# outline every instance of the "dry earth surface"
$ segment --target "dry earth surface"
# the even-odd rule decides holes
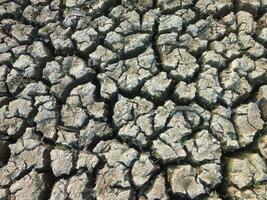
[[[195,199],[202,200],[267,200],[267,5],[267,0],[12,0],[0,0],[0,200],[7,200],[171,200]]]

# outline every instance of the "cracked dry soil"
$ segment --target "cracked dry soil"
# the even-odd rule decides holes
[[[261,0],[0,0],[0,196],[1,200],[182,200],[188,199],[207,200],[267,200],[267,0]]]

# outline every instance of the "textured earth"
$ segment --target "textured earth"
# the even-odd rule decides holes
[[[267,0],[12,0],[0,0],[0,186],[0,200],[9,200],[181,200],[185,199],[212,200],[267,200]]]

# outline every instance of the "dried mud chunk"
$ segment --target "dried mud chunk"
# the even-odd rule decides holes
[[[2,90],[5,90],[2,85],[3,85],[2,81],[3,83],[6,79],[6,75],[8,74],[9,70],[7,65],[1,65],[0,72],[1,87],[1,91],[0,92],[3,93],[5,92]]]
[[[240,77],[246,76],[248,74],[252,71],[253,71],[255,67],[254,62],[253,60],[246,56],[242,56],[241,58],[238,58],[231,62],[229,66],[230,69],[236,72],[237,72]]]
[[[181,7],[187,7],[193,4],[194,3],[190,0],[166,0],[168,1],[164,0],[159,0],[157,3],[158,6],[164,11],[176,10]]]
[[[80,31],[76,31],[71,37],[73,39],[74,39],[77,44],[78,50],[85,54],[93,50],[93,49],[96,45],[95,41],[96,42],[98,38],[98,34],[95,30],[91,28],[87,28]]]
[[[113,119],[116,125],[119,129],[118,133],[123,139],[130,140],[130,142],[139,146],[143,146],[144,147],[148,145],[149,139],[154,134],[152,125],[153,123],[153,116],[152,118],[153,110],[153,104],[145,99],[138,97],[131,99],[126,98],[122,97],[119,97],[119,101],[115,104],[114,111]]]
[[[242,189],[247,186],[251,186],[252,183],[258,183],[267,179],[266,168],[266,164],[265,164],[263,159],[257,154],[253,153],[246,153],[248,154],[244,154],[237,158],[229,158],[227,162],[228,166],[228,176],[229,184],[233,185],[239,188],[240,189]]]
[[[94,118],[94,119],[98,119],[106,121],[107,117],[106,104],[103,102],[95,102],[92,104],[87,106],[88,114]]]
[[[11,2],[7,0],[0,0],[1,29],[0,34],[0,127],[0,183],[0,199],[82,199],[118,200],[131,199],[148,200],[180,198],[220,200],[219,196],[225,199],[221,186],[225,186],[226,194],[233,199],[266,199],[267,170],[265,161],[267,157],[266,138],[264,123],[267,103],[264,86],[267,79],[266,40],[266,0],[238,0],[234,2],[230,0],[157,0],[121,0],[26,0]],[[259,87],[262,94],[254,94]],[[221,150],[227,157],[223,158]]]
[[[8,15],[13,15],[17,13],[17,12],[21,12],[20,7],[19,5],[14,2],[9,2],[1,1],[0,12],[1,19],[4,15],[10,14]]]
[[[186,33],[187,33],[194,37],[197,37],[203,40],[214,41],[212,40],[217,40],[221,37],[224,36],[227,30],[227,28],[232,28],[222,23],[221,22],[214,19],[210,16],[205,20],[201,19],[194,24],[191,24],[187,26]]]
[[[96,184],[95,188],[96,194],[97,199],[131,199],[132,192],[129,176],[128,177],[129,172],[129,168],[132,164],[136,158],[137,160],[138,152],[131,148],[125,145],[121,144],[115,140],[111,140],[107,141],[100,141],[94,149],[93,152],[105,159],[107,163],[98,173],[96,180]]]
[[[54,175],[57,177],[64,175],[69,175],[70,173],[73,169],[74,165],[73,161],[74,157],[73,153],[68,150],[53,149],[50,153],[52,163],[51,164],[52,170]]]
[[[233,33],[229,33],[228,35],[224,37],[221,41],[213,41],[210,46],[213,51],[218,54],[224,55],[226,58],[233,59],[241,55],[241,47],[239,43],[238,44],[238,39],[237,35]]]
[[[47,62],[46,66],[43,70],[43,78],[47,80],[52,84],[51,89],[52,92],[59,98],[64,101],[70,91],[68,91],[74,87],[76,82],[90,80],[94,74],[96,72],[86,64],[85,61],[75,56],[68,56],[63,59],[62,57],[58,57],[57,61]]]
[[[105,68],[108,63],[116,59],[117,57],[117,55],[108,49],[100,45],[97,48],[94,52],[89,55],[89,58],[93,65],[100,66],[101,68]]]
[[[259,90],[258,94],[256,98],[258,98],[256,99],[260,101],[259,102],[260,105],[266,103],[267,101],[267,85],[264,85],[260,87]],[[263,113],[264,115],[264,112]]]
[[[128,2],[127,0],[123,0],[122,3],[123,6],[131,8],[135,7],[137,10],[143,12],[141,11],[145,11],[153,7],[153,0],[136,0],[132,2]]]
[[[21,55],[15,62],[13,65],[14,69],[11,70],[10,74],[12,77],[12,72],[15,69],[22,72],[17,72],[19,73],[23,73],[24,76],[28,78],[38,78],[40,74],[40,67],[36,61],[31,57],[27,55]]]
[[[23,12],[23,17],[24,17],[28,20],[32,22],[33,24],[37,22],[38,23],[42,25],[44,25],[50,22],[52,22],[58,20],[58,10],[52,11],[49,6],[41,6],[41,5],[34,7],[30,5],[26,7]]]
[[[91,174],[99,162],[99,160],[97,156],[91,153],[86,152],[84,151],[85,152],[80,152],[78,156],[77,164],[76,168],[78,169],[82,168],[86,168],[88,172],[89,173]]]
[[[204,164],[200,166],[198,178],[200,180],[206,185],[212,188],[214,188],[219,184],[221,183],[222,175],[220,171],[221,171],[221,166],[219,164],[211,163],[207,163],[209,164]]]
[[[267,180],[267,170],[265,161],[261,157],[259,154],[255,153],[249,153],[245,154],[245,155],[248,160],[249,160],[253,173],[253,180],[255,183],[259,183]]]
[[[219,196],[217,192],[215,191],[212,192],[211,191],[207,199],[210,200],[222,200]]]
[[[131,188],[129,176],[128,177],[129,170],[121,166],[117,166],[116,168],[110,168],[106,166],[104,168],[99,171],[96,180],[96,185],[94,189],[96,192],[96,198],[100,200],[104,200],[108,199],[113,200],[132,199],[133,191],[133,189]]]
[[[186,148],[190,153],[190,158],[195,162],[209,161],[213,162],[218,163],[220,162],[221,152],[220,145],[218,141],[213,137],[211,133],[210,134],[207,130],[203,130],[201,131],[196,133],[193,139],[190,140],[185,143]]]
[[[158,69],[157,69],[155,60],[154,51],[150,48],[148,48],[144,53],[140,54],[137,58],[129,59],[124,61],[124,67],[123,66],[122,68],[123,72],[118,79],[118,87],[124,91],[129,93],[132,92],[136,91],[144,84],[145,80],[151,77],[152,77],[152,75],[156,73]],[[126,69],[123,69],[125,66]]]
[[[65,29],[63,27],[59,26],[57,26],[55,30],[52,34],[50,34],[51,41],[56,51],[65,55],[67,54],[68,55],[73,49],[74,48],[73,43],[70,38],[72,33],[72,31],[70,27]]]
[[[195,110],[191,108],[189,110],[185,110],[185,116],[187,120],[192,128],[193,129],[194,129],[201,125],[202,123],[202,118],[199,113]]]
[[[226,66],[226,62],[227,60],[223,57],[221,55],[214,53],[216,52],[211,51],[207,51],[202,54],[202,64],[205,65],[210,65],[210,66],[215,68],[220,69],[224,68]]]
[[[20,23],[15,23],[17,24],[12,25],[11,31],[11,35],[15,38],[20,42],[29,42],[31,38],[34,28],[33,27],[29,25],[25,25]]]
[[[121,60],[120,62],[109,65],[105,68],[107,72],[103,73],[99,73],[97,76],[97,80],[98,79],[101,85],[100,92],[101,97],[105,98],[106,99],[114,98],[117,94],[118,93],[118,89],[116,80],[118,80],[122,73],[122,67],[121,67],[123,64]]]
[[[105,122],[101,122],[91,119],[93,120],[89,120],[89,122],[86,126],[86,127],[81,130],[79,136],[79,143],[78,145],[82,147],[89,147],[96,139],[100,138],[104,138],[112,135],[112,129],[111,129],[110,125]]]
[[[238,99],[239,98],[238,94],[230,90],[225,90],[225,91],[222,97],[222,101],[228,106],[232,106],[234,102],[235,103]]]
[[[21,179],[12,184],[10,188],[11,196],[11,198],[25,200],[29,200],[40,199],[46,197],[48,193],[49,189],[49,178],[47,174],[41,173],[40,174],[35,171],[32,171],[32,172],[25,176]]]
[[[12,157],[8,160],[10,161],[4,167],[0,168],[0,186],[9,186],[13,181],[27,170],[27,166],[23,159],[19,158]]]
[[[72,107],[79,107],[84,106],[86,107],[94,104],[95,102],[95,97],[96,87],[93,83],[89,82],[81,85],[76,86],[78,87],[73,88],[69,95],[70,96],[66,99],[66,103],[70,105]]]
[[[166,142],[170,144],[180,142],[183,137],[188,135],[192,132],[190,124],[186,121],[184,117],[182,112],[175,112],[171,117],[171,118],[166,125],[168,128],[167,130],[162,133],[161,132],[160,138]]]
[[[157,145],[155,141],[153,144],[153,148],[157,151],[155,152],[157,157],[159,157],[158,156],[165,161],[167,161],[171,160],[177,161],[184,158],[186,154],[183,148],[183,138],[188,135],[191,134],[192,131],[189,123],[187,123],[183,116],[182,112],[177,112],[172,115],[172,116],[166,125],[167,130],[163,130],[163,131],[160,135],[160,140],[165,144],[159,143]],[[170,151],[171,149],[171,154],[166,155],[166,152],[161,152],[166,148]]]
[[[181,81],[176,85],[175,90],[173,94],[173,99],[178,102],[188,102],[192,101],[195,97],[196,89],[196,84],[194,83],[188,84],[185,82]]]
[[[262,44],[255,42],[255,44],[251,48],[247,50],[247,54],[251,57],[255,59],[259,59],[259,58],[263,57],[263,56],[266,52],[266,50]]]
[[[231,112],[230,110],[223,107],[217,107],[219,108],[214,110],[212,115],[210,127],[214,135],[220,142],[223,150],[227,150],[225,151],[231,150],[238,149],[239,145],[236,131],[235,130],[233,123],[231,121]]]
[[[57,130],[56,131],[56,126],[58,122],[58,119],[59,113],[57,110],[57,105],[55,97],[49,96],[38,96],[40,97],[35,97],[36,103],[35,101],[35,106],[39,107],[38,108],[38,112],[34,118],[34,122],[36,123],[36,129],[41,132],[43,133],[45,138],[55,139]]]
[[[60,80],[64,75],[64,71],[62,66],[59,62],[55,61],[50,61],[52,62],[47,62],[45,68],[43,70],[43,78],[44,78],[50,82],[51,84],[55,84],[59,82],[59,78]]]
[[[208,0],[199,0],[196,5],[197,9],[201,12],[205,13],[206,14],[212,14],[223,15],[231,10],[233,6],[231,0],[220,0],[216,1]]]
[[[183,80],[192,78],[196,72],[199,68],[199,66],[196,62],[196,61],[195,57],[194,57],[184,49],[174,49],[172,52],[167,55],[163,55],[162,60],[164,69],[171,72],[170,73],[171,77],[172,77],[179,80]]]
[[[11,196],[10,195],[9,189],[0,188],[0,199],[7,199]]]
[[[137,92],[146,80],[156,73],[158,69],[157,69],[155,61],[154,51],[149,47],[145,52],[141,54],[136,58],[128,59],[124,61],[120,61],[116,63],[108,65],[105,69],[105,72],[98,74],[97,78],[100,80],[101,86],[100,93],[102,97],[107,98],[113,98],[118,92],[118,88],[125,92],[129,93],[133,92]]]
[[[203,40],[199,38],[198,37],[194,38],[188,34],[185,34],[180,37],[179,38],[180,45],[182,48],[186,48],[189,52],[190,53],[194,55],[201,55],[202,52],[207,49],[208,42],[207,40]],[[191,45],[188,45],[189,44]]]
[[[51,87],[52,94],[54,95],[61,100],[64,100],[66,98],[67,94],[67,93],[69,89],[74,83],[74,79],[69,76],[62,76],[64,77],[60,77],[60,79],[58,79],[56,84]],[[55,72],[50,72],[54,74],[51,76],[54,76]]]
[[[31,78],[35,76],[34,68],[29,68],[25,70],[23,75],[23,71],[15,70],[17,69],[12,69],[8,75],[7,76],[6,80],[7,86],[10,92],[10,93],[15,94],[17,93],[24,88],[27,83],[29,82],[29,78]]]
[[[256,22],[254,21],[253,16],[249,13],[244,11],[240,11],[236,14],[237,24],[239,27],[239,32],[244,32],[248,34],[253,34],[255,31],[256,26]]]
[[[124,13],[123,14],[121,17],[122,20],[118,26],[115,30],[118,33],[123,35],[127,35],[131,34],[140,30],[141,26],[140,21],[140,17],[138,13],[134,10],[133,11],[129,11]],[[127,4],[129,4],[128,2]],[[126,20],[123,20],[124,19]]]
[[[145,49],[146,48],[150,38],[149,34],[141,34],[137,33],[139,34],[135,34],[127,36],[126,36],[124,41],[125,43],[124,52],[125,54],[129,54],[133,53],[136,54],[136,53],[141,51]]]
[[[258,107],[255,103],[248,103],[250,104],[245,104],[238,107],[235,112],[234,121],[239,140],[240,147],[244,147],[253,142],[253,141],[255,134],[263,128],[263,124],[264,124],[263,120],[261,118],[260,111]]]
[[[1,57],[1,62],[5,62],[9,60],[11,56],[12,55],[7,52],[13,48],[17,48],[15,47],[19,46],[18,42],[13,38],[3,33],[2,32],[0,37],[1,39],[0,49]]]
[[[153,103],[143,98],[137,97],[136,97],[133,99],[129,99],[122,96],[119,96],[118,102],[115,104],[114,111],[113,119],[115,124],[117,127],[121,127],[131,121],[136,119],[142,115],[147,114],[151,112],[153,108]]]
[[[81,108],[74,108],[67,106],[69,105],[64,105],[61,111],[62,121],[63,122],[65,126],[71,127],[80,128],[85,124],[85,122],[88,118],[88,117],[85,111]]]
[[[228,194],[230,198],[237,199],[253,199],[262,200],[266,199],[266,196],[267,188],[266,184],[259,184],[254,187],[250,189],[250,188],[242,190],[240,190],[234,187],[229,187],[227,190],[227,194]]]
[[[136,186],[138,187],[142,187],[150,178],[157,168],[154,163],[150,160],[148,155],[145,154],[141,154],[140,158],[134,163],[132,170],[133,181]]]
[[[149,34],[143,33],[135,33],[130,35],[124,36],[115,32],[109,32],[106,37],[104,42],[106,45],[108,47],[120,55],[124,56],[133,57],[133,55],[138,55],[142,52],[148,47],[151,36]]]
[[[151,114],[149,113],[150,114],[142,115],[136,120],[137,127],[138,125],[143,133],[144,132],[147,137],[149,137],[153,135],[154,134],[153,131],[153,127],[152,122],[153,124],[152,120],[153,121]]]
[[[7,111],[6,115],[8,118],[17,117],[28,119],[29,119],[30,116],[32,111],[33,110],[31,101],[23,99],[17,99],[15,100],[10,102],[8,107],[8,111]]]
[[[258,38],[261,43],[266,45],[267,43],[267,38],[266,40],[267,36],[267,28],[266,27],[262,29],[258,36]]]
[[[232,94],[233,95],[227,96],[226,95],[227,93],[224,94],[224,99],[231,104],[231,103],[235,103],[238,99],[241,99],[245,97],[251,92],[252,88],[249,83],[245,77],[239,77],[238,73],[233,70],[227,69],[225,70],[223,70],[220,75],[221,80],[221,84],[223,88],[227,90],[231,90]],[[235,96],[238,95],[240,96]]]
[[[152,32],[154,27],[155,21],[158,20],[159,16],[159,9],[152,9],[154,10],[150,10],[143,15],[142,30]]]
[[[264,158],[267,159],[267,135],[264,135],[260,137],[258,144],[259,149]]]
[[[94,23],[97,25],[95,25],[98,31],[102,33],[106,33],[112,29],[114,24],[113,20],[109,18],[106,17],[106,16],[102,16],[97,18],[94,20]]]
[[[50,41],[49,37],[48,39],[49,34],[51,34],[57,27],[59,23],[57,22],[53,23],[49,23],[44,26],[38,30],[38,34],[40,34],[42,36],[47,37],[47,41]]]
[[[173,143],[169,144],[159,139],[154,141],[152,147],[153,151],[152,155],[157,159],[161,159],[165,162],[168,163],[166,162],[178,161],[186,157],[186,153],[182,146],[182,144],[178,143]]]
[[[91,199],[90,194],[90,190],[88,186],[89,182],[89,177],[85,174],[87,173],[81,173],[83,174],[72,176],[71,178],[65,179],[61,179],[54,184],[56,185],[54,185],[51,193],[50,200],[64,200],[68,198],[72,199],[83,200],[87,200]]]
[[[159,25],[159,33],[167,32],[171,31],[180,32],[182,29],[183,22],[182,18],[176,15],[164,15],[166,16],[161,16],[159,20],[160,20]]]
[[[147,190],[144,193],[147,199],[147,200],[151,200],[158,199],[165,200],[169,199],[168,195],[166,191],[166,184],[165,179],[162,174],[159,174],[155,179],[152,186]]]
[[[50,56],[50,52],[48,48],[46,48],[44,44],[41,42],[37,41],[32,44],[32,45],[27,48],[27,51],[33,58],[38,59],[46,59]]]
[[[218,70],[207,65],[206,66],[206,70],[200,73],[199,78],[197,84],[197,95],[205,105],[209,106],[213,106],[218,100],[221,97],[221,93],[223,89],[221,87],[218,78]]]
[[[94,153],[105,158],[107,162],[107,165],[114,168],[120,165],[127,166],[129,167],[132,163],[137,157],[137,151],[132,148],[130,148],[125,145],[120,144],[118,141],[114,140],[110,140],[108,141],[102,141],[97,144],[93,151]]]
[[[80,5],[78,0],[66,0],[65,2],[65,6],[68,7],[72,7],[82,5],[81,3]]]
[[[159,35],[156,42],[157,44],[157,46],[163,58],[172,52],[178,45],[177,39],[178,35],[179,34],[175,33],[171,32],[173,33],[169,33],[161,34]]]
[[[258,82],[256,81],[264,82],[265,79],[266,81],[267,75],[267,59],[263,58],[256,60],[255,63],[255,69],[250,73],[248,77],[250,81],[252,81],[254,83]]]
[[[171,187],[172,190],[174,194],[178,194],[183,195],[191,199],[193,199],[198,196],[205,193],[205,191],[203,185],[195,178],[197,174],[197,170],[189,165],[183,165],[173,168],[169,168],[168,171],[168,179],[170,183]]]
[[[171,114],[172,111],[175,110],[175,105],[172,101],[168,100],[168,102],[167,100],[163,106],[159,106],[155,112],[154,121],[154,130],[158,132],[162,130],[167,124],[169,122],[168,119]]]
[[[58,127],[59,130],[57,132],[57,137],[58,135],[56,142],[60,144],[69,146],[70,147],[77,148],[78,146],[78,133],[76,131],[68,130],[64,130],[64,127]]]
[[[183,9],[183,6],[182,9],[177,10],[175,13],[175,15],[180,16],[183,20],[183,24],[189,25],[188,24],[192,23],[196,16],[195,10],[194,12],[193,10],[189,8],[187,9]]]
[[[81,80],[88,79],[93,76],[93,75],[95,72],[92,68],[88,66],[86,62],[82,59],[78,57],[74,56],[70,57],[70,56],[66,57],[65,57],[62,63],[63,67],[66,71],[65,73],[67,72],[76,79]]]
[[[49,164],[49,149],[48,149],[43,145],[42,145],[40,141],[41,139],[32,128],[27,128],[21,139],[18,139],[16,143],[14,144],[9,145],[11,153],[11,157],[14,159],[22,160],[26,164],[26,168],[29,169],[33,167],[36,169],[41,170],[47,169]]]
[[[148,141],[145,134],[142,132],[141,127],[134,125],[134,122],[129,122],[129,123],[121,128],[118,133],[122,138],[126,139],[130,139],[132,143],[137,144],[139,146],[146,146],[148,142]]]
[[[154,100],[160,100],[165,99],[167,94],[168,94],[169,87],[171,83],[171,80],[167,78],[167,74],[164,72],[160,72],[159,74],[153,77],[145,83],[141,90],[143,92],[150,98]]]
[[[258,200],[257,195],[258,194],[255,194],[253,190],[247,189],[243,190],[243,191],[233,186],[231,186],[227,188],[227,193],[229,196],[230,197],[234,199],[256,199]]]
[[[124,41],[125,37],[124,37],[120,34],[114,31],[107,33],[106,37],[105,38],[104,43],[108,48],[109,46],[109,49],[119,54],[120,54],[124,53],[124,49],[125,45]]]
[[[22,132],[26,126],[26,121],[20,118],[15,117],[11,118],[5,118],[4,114],[3,116],[2,114],[0,117],[0,131],[6,133],[8,133],[6,134],[12,137],[10,138],[17,138],[24,132]]]
[[[8,63],[13,61],[12,54],[10,53],[1,53],[0,56],[0,64]]]
[[[27,84],[24,90],[21,92],[20,97],[30,100],[33,99],[38,96],[47,95],[49,90],[49,87],[42,82],[40,81],[36,82],[35,82]]]

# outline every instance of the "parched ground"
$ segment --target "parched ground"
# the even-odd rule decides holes
[[[0,0],[0,200],[183,200],[188,199],[207,200],[267,200],[267,0],[261,0],[60,0]]]

